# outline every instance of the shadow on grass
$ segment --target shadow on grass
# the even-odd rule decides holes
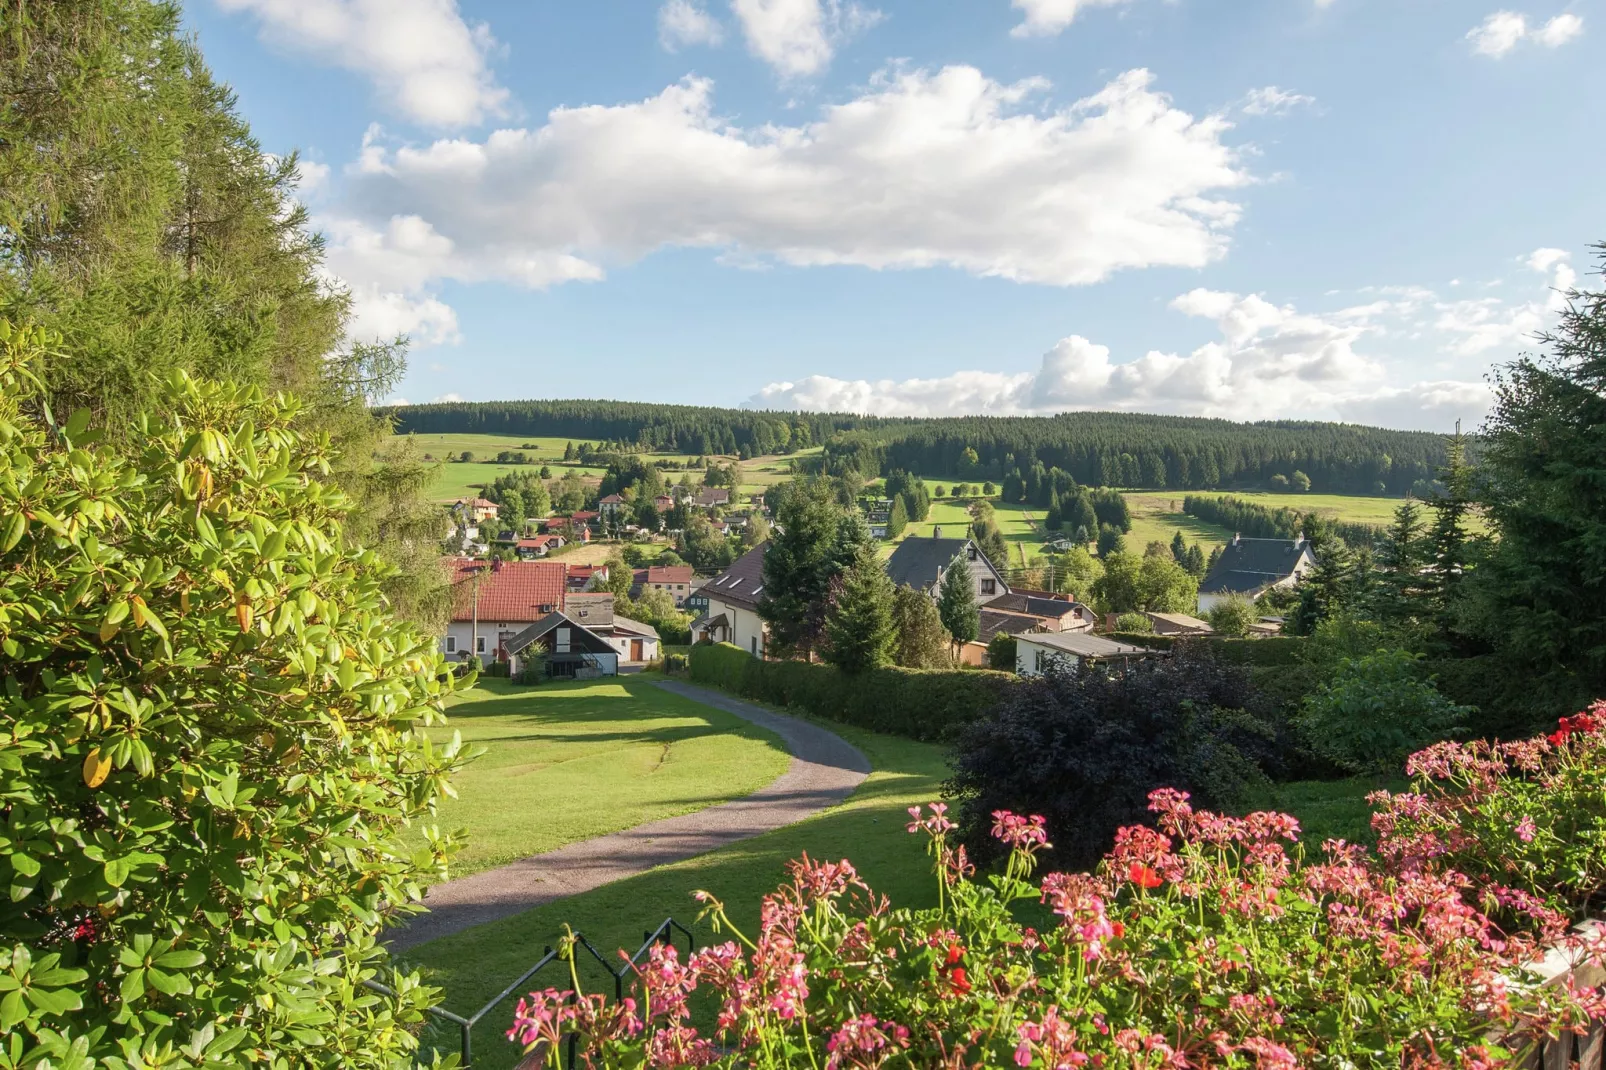
[[[874,892],[889,895],[895,907],[926,907],[935,903],[935,885],[922,840],[905,832],[907,806],[935,799],[947,772],[941,747],[830,725],[871,759],[875,771],[847,802],[815,818],[694,859],[661,868],[500,921],[471,929],[415,948],[403,959],[424,969],[429,982],[445,989],[444,1007],[469,1015],[561,939],[567,923],[609,956],[623,947],[635,952],[644,934],[671,915],[694,931],[699,946],[724,940],[696,918],[700,909],[690,895],[702,888],[725,902],[732,920],[750,934],[756,928],[761,897],[785,879],[785,862],[804,853],[823,859],[849,858]],[[518,992],[488,1014],[475,1032],[476,1067],[511,1067],[517,1060],[517,1051],[502,1035],[511,1019]],[[579,972],[586,991],[612,992],[612,981],[601,968],[587,962]],[[566,969],[533,977],[525,988],[570,987]],[[456,1050],[456,1032],[429,1034],[445,1050]]]

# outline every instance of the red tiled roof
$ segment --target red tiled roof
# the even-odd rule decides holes
[[[611,494],[600,499],[600,504],[622,503],[624,500],[619,494]]]
[[[475,508],[486,509],[484,508],[495,509],[499,508],[495,503],[483,498],[465,499],[458,499],[454,504]]]
[[[581,522],[597,518],[599,514],[595,511],[576,511],[569,519],[574,522]]]
[[[556,546],[562,544],[562,537],[558,535],[542,535],[544,536],[521,538],[516,545],[521,548],[539,548],[545,546]]]
[[[494,569],[491,562],[453,557],[445,562],[451,573],[454,621],[471,620],[474,614],[474,576],[478,573],[478,616],[481,621],[532,622],[540,620],[548,613],[563,608],[568,565],[560,561],[509,561]]]
[[[646,583],[661,583],[690,584],[693,574],[693,568],[687,564],[682,566],[650,566],[646,571]]]

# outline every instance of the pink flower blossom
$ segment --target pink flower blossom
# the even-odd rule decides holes
[[[1046,833],[1045,819],[1040,815],[1033,815],[1029,818],[1004,810],[993,811],[994,823],[992,829],[992,835],[1013,849],[1032,853],[1041,848],[1050,846]]]

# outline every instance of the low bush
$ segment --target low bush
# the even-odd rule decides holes
[[[1470,711],[1444,697],[1423,670],[1418,656],[1404,650],[1386,649],[1344,661],[1304,699],[1295,723],[1309,749],[1350,773],[1381,773],[1398,768],[1406,756],[1428,744],[1447,738],[1464,725]]]
[[[732,644],[701,644],[693,647],[690,657],[691,680],[776,706],[795,708],[826,719],[919,740],[941,740],[986,714],[1005,696],[1015,680],[1010,674],[992,671],[917,670],[894,667],[880,668],[849,676],[830,666],[798,661],[771,661],[755,658]]]
[[[909,832],[929,836],[939,906],[926,911],[893,909],[862,882],[850,862],[800,859],[790,864],[790,882],[764,898],[759,929],[750,937],[733,926],[722,903],[698,892],[715,929],[735,936],[681,962],[673,947],[656,946],[634,980],[630,999],[609,1005],[605,996],[552,988],[520,1000],[509,1036],[554,1069],[572,1030],[582,1065],[773,1068],[966,1067],[1218,1067],[1284,1070],[1305,1066],[1372,1068],[1537,1065],[1537,1046],[1549,1033],[1587,1032],[1606,1016],[1601,991],[1532,984],[1533,938],[1505,933],[1464,896],[1456,873],[1431,867],[1404,879],[1355,848],[1338,844],[1323,864],[1304,866],[1297,859],[1298,822],[1287,814],[1257,813],[1241,819],[1195,810],[1184,793],[1163,789],[1149,798],[1158,827],[1125,827],[1095,873],[1033,875],[1052,826],[1002,810],[992,815],[992,833],[1010,852],[1001,872],[976,882],[964,848],[953,848],[943,806],[913,807]],[[691,1026],[692,1002],[706,996],[720,1009],[712,1036]],[[1598,966],[1606,960],[1606,944],[1573,941],[1578,959]]]
[[[1143,661],[1119,674],[1059,667],[1019,683],[987,717],[973,723],[958,737],[946,794],[960,801],[959,820],[969,849],[982,858],[995,846],[987,834],[993,810],[1042,812],[1057,830],[1052,858],[1061,865],[1091,865],[1108,849],[1118,827],[1143,819],[1149,791],[1174,785],[1224,808],[1235,803],[1276,766],[1285,742],[1273,719],[1263,709],[1244,669],[1218,663],[1207,644],[1183,644],[1169,657]]]
[[[1114,631],[1106,634],[1104,637],[1114,641],[1155,650],[1171,650],[1177,645],[1179,637],[1158,635],[1151,632]]]
[[[1014,672],[1018,664],[1018,642],[1016,636],[1000,631],[992,637],[987,645],[986,654],[988,667],[994,670],[1009,672]]]

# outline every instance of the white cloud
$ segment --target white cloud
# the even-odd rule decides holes
[[[1583,22],[1579,16],[1569,13],[1559,14],[1537,28],[1531,28],[1526,15],[1505,10],[1488,15],[1483,22],[1467,33],[1466,37],[1475,53],[1498,59],[1508,54],[1526,39],[1549,48],[1557,48],[1583,33]]]
[[[468,25],[459,12],[456,0],[215,0],[227,12],[249,12],[259,21],[263,38],[284,48],[309,54],[318,61],[357,72],[371,79],[379,96],[412,119],[433,126],[466,125],[505,112],[509,94],[496,84],[487,60],[496,43],[485,24]]]
[[[301,158],[297,160],[297,170],[295,188],[298,196],[304,197],[313,195],[323,190],[327,185],[331,172],[330,165]]]
[[[908,380],[843,380],[821,375],[769,384],[749,400],[755,407],[865,412],[883,415],[1044,414],[1083,409],[1159,412],[1240,419],[1307,418],[1339,419],[1398,427],[1448,430],[1458,418],[1474,425],[1487,410],[1491,391],[1480,379],[1485,365],[1466,358],[1503,345],[1511,356],[1524,340],[1548,321],[1546,302],[1441,302],[1432,291],[1419,287],[1393,287],[1372,291],[1368,302],[1324,313],[1306,313],[1253,296],[1197,288],[1171,301],[1171,310],[1213,322],[1216,336],[1185,354],[1151,351],[1131,361],[1115,362],[1109,348],[1076,334],[1064,338],[1043,356],[1036,372],[962,371],[947,376]],[[1564,284],[1572,272],[1565,251],[1542,248],[1525,260],[1551,284]],[[1424,365],[1451,373],[1424,380]]]
[[[1565,13],[1554,17],[1533,34],[1533,38],[1544,47],[1556,48],[1581,35],[1583,31],[1583,19],[1575,14]]]
[[[454,392],[449,392],[432,399],[431,404],[463,402],[462,396]]]
[[[603,278],[604,264],[634,261],[664,246],[713,248],[740,262],[776,260],[794,265],[855,265],[876,269],[946,266],[979,275],[1058,285],[1095,283],[1119,269],[1154,265],[1201,266],[1223,255],[1240,207],[1221,195],[1251,181],[1223,137],[1231,126],[1219,117],[1196,118],[1173,107],[1144,70],[1123,74],[1096,95],[1063,108],[1031,107],[1047,88],[1040,80],[1001,85],[970,66],[879,75],[865,93],[798,127],[735,128],[713,114],[712,82],[691,78],[637,103],[555,109],[541,128],[499,130],[481,142],[452,138],[421,147],[386,148],[373,133],[349,175],[342,217],[331,223],[331,263],[342,276],[379,280],[390,289],[417,290],[438,279],[503,280],[532,287]]]
[[[786,78],[806,77],[823,71],[830,63],[838,45],[880,22],[885,17],[879,11],[841,0],[731,0],[732,10],[740,23],[750,51]]]
[[[1056,35],[1070,26],[1081,9],[1096,7],[1108,7],[1130,2],[1130,0],[1012,0],[1012,6],[1024,12],[1024,21],[1011,30],[1012,36],[1019,37]]]
[[[1527,267],[1542,276],[1551,291],[1547,298],[1511,304],[1496,297],[1434,303],[1437,317],[1433,326],[1448,338],[1446,349],[1459,355],[1473,356],[1500,349],[1511,350],[1521,347],[1545,326],[1549,316],[1564,306],[1565,299],[1560,292],[1576,285],[1577,276],[1567,251],[1541,247],[1523,261]]]
[[[1279,116],[1286,115],[1300,107],[1314,105],[1315,97],[1284,90],[1276,86],[1268,86],[1252,90],[1246,96],[1240,110],[1245,114],[1253,116]]]
[[[713,47],[723,43],[724,35],[721,24],[691,0],[666,0],[658,12],[658,20],[660,44],[668,51],[676,51],[679,47],[702,45]]]

